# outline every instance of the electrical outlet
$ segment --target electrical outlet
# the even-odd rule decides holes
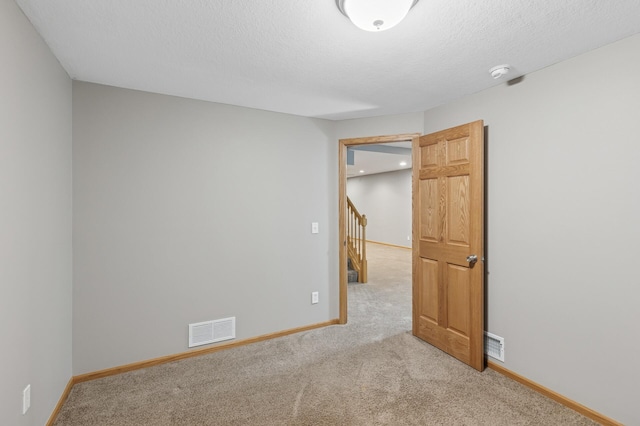
[[[317,222],[313,222],[311,225],[311,230],[312,234],[318,234],[319,232],[319,223]]]
[[[317,292],[312,292],[311,297],[311,303],[313,304],[317,304],[319,301],[319,292],[315,291]]]
[[[26,386],[26,387],[23,391],[23,409],[21,413],[26,414],[26,413],[30,407],[30,398],[31,400],[30,393],[30,384]]]

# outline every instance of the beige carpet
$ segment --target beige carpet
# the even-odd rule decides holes
[[[409,250],[369,244],[370,283],[349,285],[349,325],[332,326],[212,354],[76,385],[54,425],[386,425],[591,425],[596,423],[490,370],[479,373],[411,335],[411,262]]]

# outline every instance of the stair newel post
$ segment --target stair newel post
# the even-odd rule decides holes
[[[367,272],[368,269],[366,253],[366,233],[367,219],[366,215],[362,215],[362,238],[361,242],[362,252],[362,265],[361,282],[366,283],[368,279]]]

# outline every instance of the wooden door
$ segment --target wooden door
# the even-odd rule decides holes
[[[480,371],[484,370],[484,264],[484,132],[482,120],[414,139],[413,152],[414,163],[413,188],[413,334]]]

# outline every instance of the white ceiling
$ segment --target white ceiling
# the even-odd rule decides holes
[[[492,79],[487,70],[492,66],[507,63],[513,66],[511,78],[537,70],[587,51],[640,32],[640,0],[420,0],[401,24],[387,31],[375,33],[359,30],[340,13],[332,0],[16,0],[72,78],[90,82],[312,117],[320,117],[334,120],[421,111],[501,83]]]

